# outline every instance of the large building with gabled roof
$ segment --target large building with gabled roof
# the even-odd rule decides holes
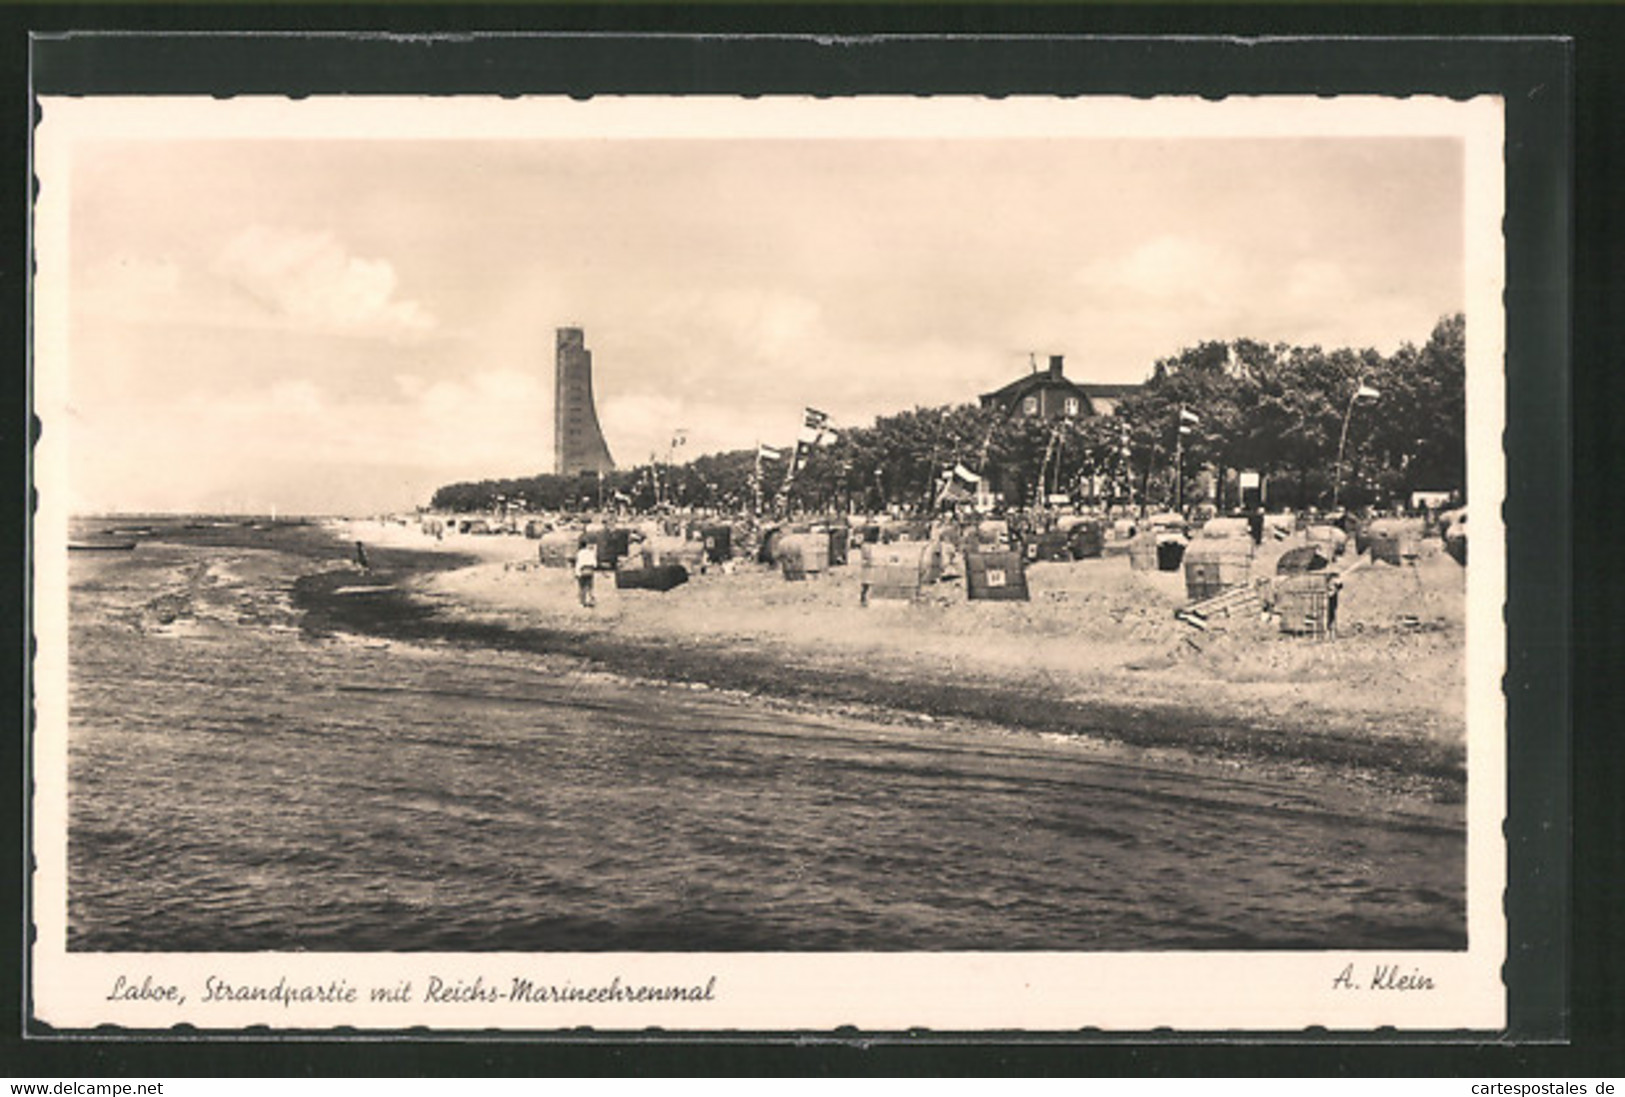
[[[1121,400],[1141,390],[1140,384],[1080,384],[1065,377],[1063,355],[1050,355],[1048,370],[1031,372],[994,391],[980,396],[980,406],[1001,408],[1009,416],[1026,416],[1044,419],[1079,418],[1112,414]]]

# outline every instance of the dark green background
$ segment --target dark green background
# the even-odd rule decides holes
[[[1614,6],[1478,5],[831,5],[289,5],[36,4],[0,8],[0,152],[6,251],[0,254],[0,328],[10,355],[0,377],[11,412],[0,427],[20,492],[0,538],[12,567],[4,616],[15,653],[25,649],[27,143],[31,70],[39,93],[777,93],[1172,94],[1351,93],[1506,94],[1508,111],[1508,441],[1510,790],[1512,1039],[1460,1034],[1334,1040],[1314,1032],[1238,1042],[1166,1034],[974,1037],[832,1034],[797,1043],[772,1035],[642,1040],[591,1037],[193,1042],[115,1034],[20,1040],[25,1006],[21,949],[8,949],[0,992],[0,1075],[64,1078],[96,1075],[605,1073],[1367,1075],[1620,1077],[1625,1033],[1620,1008],[1621,797],[1617,620],[1621,592],[1613,415],[1619,412],[1621,206],[1620,133],[1625,127],[1625,88],[1613,73],[1625,51],[1625,18]],[[0,896],[12,942],[22,942],[23,796],[7,797]],[[6,663],[5,762],[23,773],[24,659]],[[1570,444],[1583,493],[1570,501]],[[454,37],[339,36],[353,31]],[[655,37],[599,38],[604,30]],[[1568,860],[1570,814],[1578,840]],[[1380,44],[1344,36],[1394,36]],[[1571,681],[1575,711],[1569,751]]]

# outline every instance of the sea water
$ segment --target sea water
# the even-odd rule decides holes
[[[68,941],[73,950],[1085,950],[1465,947],[1463,829],[1456,811],[1381,797],[1333,775],[1256,773],[997,727],[865,720],[603,675],[574,657],[435,643],[416,645],[311,631],[291,597],[294,580],[314,569],[343,566],[344,547],[312,527],[164,520],[132,551],[71,554]]]

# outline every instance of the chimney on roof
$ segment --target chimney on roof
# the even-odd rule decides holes
[[[1049,356],[1049,375],[1054,378],[1059,378],[1062,376],[1063,364],[1063,356],[1058,354],[1053,354]]]

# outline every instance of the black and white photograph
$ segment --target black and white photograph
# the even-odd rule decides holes
[[[1502,113],[1494,98],[424,98],[186,99],[45,97],[35,135],[36,682],[32,994],[39,1017],[60,1027],[640,1029],[1493,1029],[1505,1021],[1503,542]]]

